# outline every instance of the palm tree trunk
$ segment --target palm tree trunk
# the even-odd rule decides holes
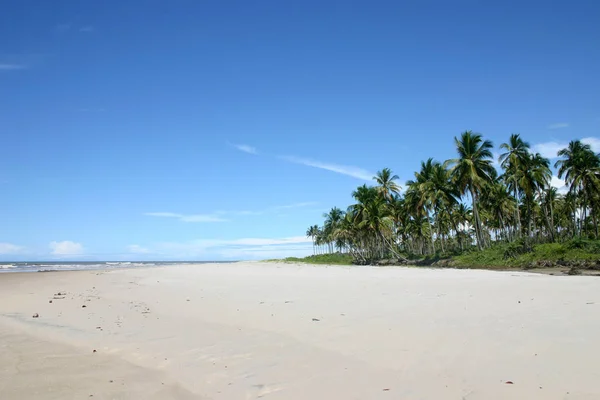
[[[516,204],[515,213],[515,238],[518,238],[520,235],[520,227],[519,229],[520,223],[520,219],[519,202],[518,198],[517,181],[516,176],[515,178],[514,195]]]
[[[475,228],[477,243],[478,250],[482,250],[483,240],[482,242],[481,228],[478,210],[477,203],[477,197],[473,188],[470,185],[469,189],[471,194],[473,206],[473,214],[475,222]]]
[[[548,228],[548,233],[550,237],[550,241],[554,243],[554,235],[548,215],[548,213],[545,202],[543,200],[543,194],[541,190],[542,189],[538,189],[538,193],[542,210],[546,224],[547,230]]]

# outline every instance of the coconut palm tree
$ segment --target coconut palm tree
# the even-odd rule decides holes
[[[451,173],[454,181],[457,185],[461,195],[469,193],[472,200],[474,223],[478,249],[482,249],[484,245],[484,239],[482,233],[482,223],[479,215],[478,204],[479,198],[482,191],[492,180],[495,171],[491,161],[492,157],[491,149],[494,147],[491,141],[482,139],[482,135],[468,131],[464,131],[459,139],[455,137],[455,143],[458,154],[458,158],[447,161],[452,166]]]
[[[306,232],[306,236],[311,238],[313,246],[313,254],[316,254],[316,238],[319,233],[319,227],[316,225],[311,225]]]
[[[500,144],[500,149],[505,150],[500,156],[498,160],[505,172],[504,178],[508,186],[512,191],[516,202],[518,203],[520,189],[518,183],[528,160],[530,144],[522,140],[519,134],[512,134],[509,138],[508,142]],[[519,237],[521,232],[520,223],[519,206],[514,207],[514,236]]]
[[[392,172],[389,168],[385,168],[380,171],[378,171],[376,175],[373,179],[377,182],[377,188],[379,192],[386,200],[390,201],[394,195],[399,195],[401,188],[395,181],[400,178]]]
[[[582,226],[584,226],[588,207],[592,207],[596,206],[592,200],[594,197],[594,192],[600,190],[600,157],[592,151],[590,145],[583,144],[580,140],[575,140],[570,142],[567,148],[559,150],[557,155],[562,158],[555,163],[555,167],[558,168],[558,178],[565,176],[565,181],[569,188],[569,192],[581,197],[582,203],[581,217],[582,221]],[[598,226],[595,209],[591,211],[594,218],[595,237],[598,237]]]
[[[492,164],[492,142],[483,139],[481,135],[468,131],[454,138],[458,157],[442,164],[431,158],[423,162],[411,181],[406,182],[406,191],[401,195],[396,176],[387,167],[377,173],[375,186],[362,185],[352,192],[354,201],[345,212],[335,207],[325,214],[323,228],[313,225],[306,233],[313,239],[316,252],[333,251],[334,247],[349,252],[358,264],[372,263],[382,258],[401,258],[400,251],[424,255],[455,248],[462,250],[475,244],[480,249],[490,246],[493,241],[511,241],[523,235],[536,240],[554,240],[593,232],[597,235],[600,214],[600,157],[587,145],[575,140],[557,154],[562,158],[556,164],[560,178],[564,176],[570,191],[563,197],[550,184],[552,176],[549,161],[540,155],[530,153],[528,144],[516,133],[500,146],[503,152],[498,159],[503,170],[501,178]]]
[[[324,228],[326,235],[327,244],[328,243],[330,248],[330,252],[333,252],[333,244],[335,241],[334,233],[335,233],[344,217],[345,212],[335,206],[327,213],[323,214],[325,219]],[[341,251],[341,248],[338,249]]]

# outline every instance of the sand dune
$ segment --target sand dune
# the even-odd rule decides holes
[[[600,279],[592,277],[561,277],[509,272],[352,267],[319,267],[283,264],[239,263],[138,269],[0,275],[0,398],[5,399],[284,399],[288,400],[311,399],[599,399]]]

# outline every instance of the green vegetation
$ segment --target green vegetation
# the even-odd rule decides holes
[[[574,266],[573,262],[584,263],[588,265],[600,264],[600,241],[582,240],[576,239],[562,243],[549,243],[535,244],[528,248],[522,241],[518,242],[499,244],[484,250],[467,252],[449,259],[448,266],[460,268],[485,268],[498,269],[515,267],[529,269],[551,266]]]
[[[353,261],[352,256],[348,254],[336,253],[329,254],[314,255],[303,258],[291,257],[286,258],[278,261],[291,262],[299,262],[313,264],[343,265],[351,265]]]
[[[475,248],[453,256],[443,256],[435,255],[417,256],[411,255],[406,259],[405,264],[416,266],[426,266],[458,268],[495,269],[510,269],[514,268],[529,269],[555,267],[572,267],[570,274],[578,274],[579,268],[600,270],[600,240],[588,240],[574,239],[561,243],[543,243],[528,245],[525,240],[521,240],[509,243],[498,243],[487,249],[479,250]],[[355,261],[349,253],[332,253],[308,256],[304,258],[290,257],[280,260],[272,260],[270,261],[296,262],[312,264],[345,265],[352,265]],[[380,260],[378,265],[388,265],[387,260]]]
[[[453,139],[458,157],[442,162],[428,159],[407,183],[403,195],[395,174],[387,167],[374,176],[375,186],[361,185],[352,194],[355,201],[344,211],[336,206],[324,216],[323,226],[313,225],[305,232],[313,241],[315,259],[301,261],[326,260],[325,256],[340,253],[352,259],[354,264],[411,264],[415,258],[422,261],[445,260],[447,265],[482,267],[526,266],[536,261],[596,260],[598,243],[577,238],[598,239],[598,219],[600,215],[600,156],[592,151],[591,147],[578,140],[571,141],[567,148],[558,151],[556,165],[559,179],[564,177],[569,191],[563,195],[551,186],[552,174],[549,160],[530,151],[530,146],[517,134],[511,135],[508,141],[500,145],[500,173],[493,166],[493,144],[475,132],[467,131]]]

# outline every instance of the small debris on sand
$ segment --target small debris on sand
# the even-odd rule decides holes
[[[32,318],[39,318],[39,314],[37,313],[36,313],[32,315]]]
[[[53,303],[53,301],[51,300],[49,300],[49,303]]]
[[[505,384],[511,384],[509,385],[515,384],[511,381],[506,381]]]
[[[86,305],[82,305],[82,308],[86,308],[87,306]]]
[[[312,321],[317,322],[321,321],[320,320],[316,318],[312,318]]]
[[[96,353],[98,351],[95,349],[94,348],[93,353]]]

